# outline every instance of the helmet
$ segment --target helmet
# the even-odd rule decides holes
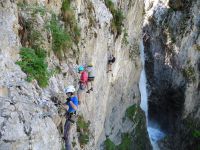
[[[90,63],[89,62],[88,67],[93,67],[93,65],[94,64]]]
[[[76,91],[73,85],[71,85],[66,88],[65,89],[65,93],[74,93]]]
[[[79,66],[78,70],[81,71],[85,70],[84,69],[84,67],[83,66]]]

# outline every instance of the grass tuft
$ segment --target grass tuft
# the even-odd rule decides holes
[[[183,76],[190,82],[192,81],[193,82],[197,81],[196,80],[195,73],[195,69],[191,66],[190,66],[183,68],[182,71]]]
[[[113,19],[111,23],[111,29],[113,33],[117,33],[117,35],[120,35],[122,32],[123,21],[124,19],[125,18],[121,9],[115,9],[114,3],[110,0],[105,0],[105,3],[106,5],[109,9],[113,16]]]
[[[104,142],[105,150],[116,150],[116,146],[108,137]]]
[[[72,40],[70,35],[66,32],[65,31],[62,27],[63,26],[59,25],[57,18],[55,15],[52,15],[51,22],[50,20],[50,25],[48,26],[51,31],[52,35],[52,48],[54,52],[58,57],[59,58],[61,59],[62,58],[62,54],[63,50],[68,49],[66,48],[71,48],[72,44]]]
[[[37,52],[33,49],[29,48],[21,48],[20,53],[21,60],[16,62],[27,75],[27,81],[33,81],[31,80],[36,79],[41,87],[46,87],[48,84],[49,76],[50,78],[49,73],[47,69],[48,66],[46,62],[45,61],[46,56],[45,51],[41,49],[42,50]]]
[[[88,121],[87,123],[84,119],[83,116],[79,116],[77,122],[77,132],[80,132],[79,138],[79,142],[81,146],[82,146],[86,145],[89,141],[89,133],[90,135],[89,128],[90,122]]]
[[[133,105],[128,108],[127,109],[125,113],[125,116],[128,117],[132,122],[133,120],[133,118],[137,110],[137,105]]]

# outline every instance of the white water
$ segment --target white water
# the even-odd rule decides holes
[[[139,83],[139,87],[141,95],[141,101],[140,105],[141,109],[145,112],[147,127],[148,134],[153,148],[153,150],[160,150],[158,146],[157,141],[161,140],[165,135],[159,128],[157,124],[150,122],[149,123],[148,114],[148,96],[147,92],[146,75],[145,68],[144,66],[145,62],[145,58],[143,42],[141,40],[140,49],[140,54],[143,68],[141,74]]]

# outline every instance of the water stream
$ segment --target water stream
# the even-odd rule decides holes
[[[146,77],[145,66],[144,68],[145,61],[145,57],[144,50],[143,41],[141,41],[140,48],[140,55],[142,63],[142,67],[143,67],[141,74],[139,83],[139,87],[141,95],[141,103],[140,105],[141,109],[145,112],[147,127],[147,129],[151,144],[152,144],[153,150],[159,150],[159,145],[158,147],[157,141],[161,140],[165,135],[159,128],[157,124],[149,121],[148,116],[148,101],[147,86],[146,81],[147,83]]]

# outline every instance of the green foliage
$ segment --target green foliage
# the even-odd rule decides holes
[[[30,18],[26,20],[22,18],[23,21],[21,22],[23,27],[24,28],[25,28],[27,32],[26,34],[27,36],[21,41],[23,46],[25,47],[21,48],[20,53],[21,60],[16,63],[21,67],[21,68],[27,75],[27,81],[31,81],[34,79],[36,79],[41,87],[45,87],[48,85],[48,81],[50,77],[50,74],[47,68],[48,68],[48,66],[46,62],[46,50],[42,47],[44,39],[40,31],[34,27],[34,21],[36,21],[32,18]]]
[[[196,129],[192,131],[192,133],[193,137],[198,138],[200,138],[200,130],[196,130]]]
[[[63,0],[62,6],[61,9],[62,11],[66,11],[70,9],[70,0]]]
[[[148,134],[146,130],[146,121],[144,112],[141,109],[139,105],[131,105],[126,111],[125,116],[132,120],[135,126],[134,133],[133,131],[129,133],[124,133],[121,135],[122,139],[121,143],[119,145],[115,145],[109,138],[106,139],[104,143],[104,146],[106,150],[132,150],[132,145],[135,145],[135,149],[140,150],[149,149],[150,143],[149,139],[148,138]]]
[[[122,140],[121,144],[117,146],[117,149],[120,150],[131,150],[131,146],[132,140],[131,135],[129,133],[126,133],[122,134]]]
[[[192,117],[188,117],[184,120],[183,124],[184,122],[185,127],[190,134],[192,138],[200,138],[200,125],[199,120],[191,118]]]
[[[31,12],[31,15],[36,15],[34,14],[40,13],[41,16],[44,16],[46,12],[46,8],[43,6],[33,5],[29,5],[25,3],[18,3],[17,6],[22,9],[22,10]]]
[[[72,144],[73,148],[74,147],[77,145],[75,141],[73,141]]]
[[[130,106],[126,111],[125,116],[129,118],[135,125],[134,133],[130,135],[124,135],[124,140],[126,144],[124,145],[131,145],[131,143],[132,143],[136,143],[135,148],[138,150],[140,150],[147,149],[148,145],[150,145],[149,139],[148,138],[148,134],[146,130],[146,121],[144,112],[141,110],[140,106],[135,104],[135,105]],[[131,138],[133,141],[131,142]],[[127,149],[129,148],[124,148]]]
[[[121,10],[119,8],[114,15],[114,23],[117,30],[117,33],[120,35],[122,31],[122,27],[124,18],[124,16]]]
[[[115,9],[113,2],[110,0],[105,0],[105,3],[106,5],[109,9],[113,16],[113,19],[111,25],[112,32],[117,32],[117,35],[120,35],[122,32],[122,28],[124,17],[123,13],[121,9]]]
[[[80,36],[80,29],[77,24],[77,23],[73,9],[70,8],[70,4],[71,4],[70,0],[63,0],[61,11],[62,9],[62,12],[63,18],[65,22],[65,26],[69,28],[70,28],[70,32],[69,33],[71,37],[71,38],[76,45],[79,42],[81,34]]]
[[[129,133],[123,133],[122,136],[122,140],[120,144],[116,146],[108,137],[104,142],[104,144],[105,150],[131,150],[132,137],[131,136]]]
[[[104,142],[105,150],[116,150],[116,146],[108,137]]]
[[[191,81],[195,82],[196,80],[195,74],[195,70],[191,65],[187,67],[182,70],[182,73],[185,78],[189,81]]]
[[[77,131],[80,132],[79,141],[80,145],[83,146],[89,142],[89,133],[90,135],[89,128],[90,122],[88,121],[87,123],[84,119],[83,116],[79,116],[77,122]]]
[[[49,73],[47,69],[48,66],[46,62],[45,61],[46,56],[45,51],[41,49],[40,51],[36,53],[37,52],[33,49],[29,48],[21,48],[20,53],[21,60],[16,62],[27,75],[27,81],[33,81],[31,80],[36,79],[41,87],[46,87],[48,84],[49,77]]]
[[[125,116],[129,118],[129,119],[133,121],[133,118],[137,110],[137,105],[133,105],[128,108],[127,109],[125,113]]]
[[[55,54],[59,57],[61,57],[61,55],[63,51],[66,47],[71,48],[72,44],[72,40],[69,34],[66,32],[65,31],[61,26],[62,25],[59,25],[58,21],[55,15],[52,15],[51,22],[50,20],[50,25],[48,26],[51,31],[52,35],[52,48]]]
[[[134,118],[134,123],[137,124],[135,128],[135,132],[134,137],[135,143],[137,143],[136,148],[137,150],[141,150],[146,149],[148,144],[147,143],[149,142],[147,130],[146,132],[146,121],[144,112],[142,111],[139,105],[138,104],[136,114]]]
[[[113,2],[111,1],[113,0],[105,0],[105,3],[106,5],[109,9],[112,14],[114,14],[116,10]]]

